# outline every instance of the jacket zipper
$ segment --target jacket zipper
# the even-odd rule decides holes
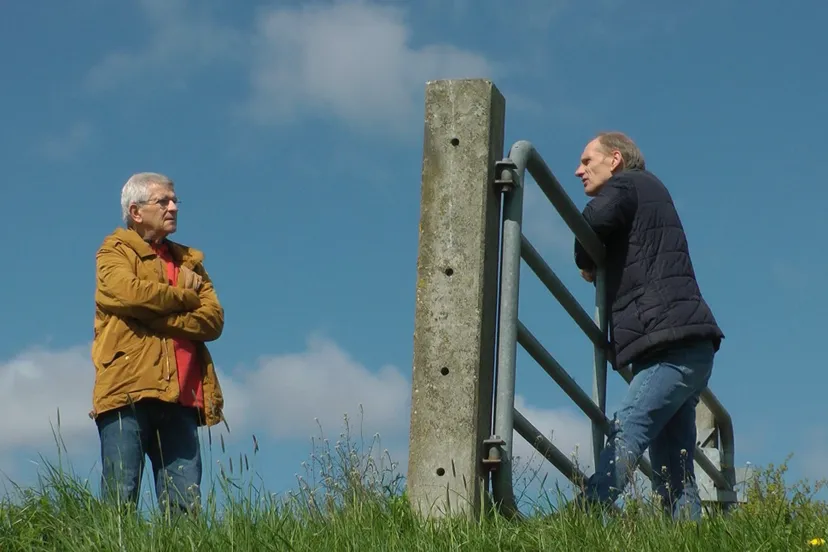
[[[171,380],[171,371],[169,359],[168,338],[162,338],[163,352],[165,358],[166,370],[166,380],[169,384]],[[162,281],[172,285],[172,284],[166,276],[166,268],[163,260],[157,255],[157,265],[160,269],[160,273]]]
[[[169,360],[168,340],[163,337],[164,353],[166,364],[166,378],[167,382],[171,381],[171,370]]]

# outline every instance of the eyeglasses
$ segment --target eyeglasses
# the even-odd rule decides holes
[[[173,197],[171,198],[166,198],[149,201],[138,202],[139,204],[148,205],[157,205],[164,210],[168,210],[170,203],[172,202],[177,206],[175,207],[180,207],[181,203],[180,199],[177,197]]]

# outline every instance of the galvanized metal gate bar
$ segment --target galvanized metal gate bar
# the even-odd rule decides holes
[[[495,500],[506,515],[519,515],[512,484],[512,463],[513,435],[516,431],[557,468],[565,476],[576,484],[582,483],[585,475],[514,407],[517,345],[521,345],[592,421],[594,461],[596,466],[611,424],[606,415],[607,350],[607,308],[605,290],[605,251],[602,244],[531,143],[520,140],[513,145],[506,159],[497,164],[497,183],[504,195],[501,241],[501,279],[497,358],[497,371],[492,438],[487,440],[484,462],[492,466],[492,487]],[[594,322],[522,233],[524,178],[526,169],[596,263],[596,314]],[[522,258],[592,342],[594,347],[593,393],[591,399],[522,323],[518,316],[520,263]],[[714,415],[721,435],[723,471],[719,470],[697,446],[695,460],[721,491],[732,491],[735,482],[733,426],[730,416],[708,388],[701,399]],[[648,478],[652,478],[652,469],[645,457],[638,467]],[[633,377],[627,368],[619,373],[629,382]]]

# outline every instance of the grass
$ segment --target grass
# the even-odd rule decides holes
[[[508,521],[493,512],[478,519],[422,520],[411,511],[404,490],[404,482],[386,452],[379,452],[377,436],[366,446],[354,442],[346,431],[334,445],[324,439],[317,440],[294,491],[278,498],[268,493],[250,472],[246,455],[222,465],[212,487],[205,492],[204,507],[197,517],[167,517],[153,508],[130,511],[101,503],[90,486],[61,465],[44,464],[37,486],[18,488],[0,504],[0,548],[3,552],[52,550],[67,551],[232,551],[237,550],[358,551],[567,551],[586,550],[679,551],[788,550],[828,549],[828,544],[808,544],[813,539],[828,538],[828,506],[813,497],[823,483],[785,485],[786,463],[761,470],[747,493],[750,501],[725,515],[713,514],[700,523],[674,523],[658,516],[644,498],[627,498],[624,512],[605,518],[564,510],[556,514],[554,503],[545,492],[530,508],[531,513],[525,521]]]

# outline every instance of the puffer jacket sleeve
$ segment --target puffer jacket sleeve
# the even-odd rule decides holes
[[[600,190],[597,196],[588,203],[583,212],[584,217],[589,225],[603,243],[607,242],[608,238],[619,231],[628,229],[634,219],[637,207],[637,194],[631,179],[622,173],[609,179]],[[575,242],[575,263],[581,270],[594,270],[596,265],[576,237]]]
[[[194,290],[173,287],[167,284],[139,279],[135,273],[127,256],[120,244],[103,244],[96,254],[96,286],[95,301],[101,309],[115,315],[145,320],[196,309],[202,304],[198,295]]]

